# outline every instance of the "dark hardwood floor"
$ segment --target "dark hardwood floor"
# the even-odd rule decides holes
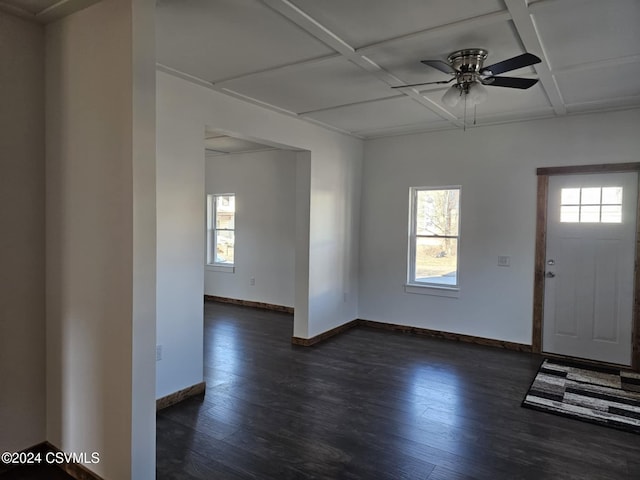
[[[205,365],[206,395],[166,409],[157,414],[157,479],[261,479],[426,479],[430,480],[497,479],[613,479],[640,479],[640,436],[523,408],[519,406],[542,359],[538,356],[493,348],[358,327],[313,347],[291,346],[292,315],[210,302],[205,306]]]
[[[157,480],[314,479],[396,479],[451,480],[489,479],[562,480],[640,480],[640,436],[519,407],[541,360],[540,356],[360,327],[312,347],[291,346],[292,315],[210,302],[205,306],[205,362],[206,396],[187,400],[157,414]],[[3,480],[71,479],[55,466],[20,467],[0,475]]]

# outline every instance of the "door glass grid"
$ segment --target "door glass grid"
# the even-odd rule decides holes
[[[560,222],[565,223],[622,223],[622,203],[623,187],[584,187],[582,188],[561,188],[560,215]]]

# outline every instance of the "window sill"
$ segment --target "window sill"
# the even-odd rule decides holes
[[[453,298],[459,298],[460,290],[456,287],[442,287],[430,285],[406,284],[404,287],[405,293],[437,296]]]
[[[208,271],[216,272],[229,273],[235,273],[235,266],[231,265],[216,265],[209,264],[205,265],[205,270]]]

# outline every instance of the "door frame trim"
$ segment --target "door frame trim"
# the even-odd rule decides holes
[[[632,318],[632,352],[631,367],[635,370],[640,370],[640,270],[639,266],[640,252],[640,162],[628,163],[604,164],[537,168],[537,180],[536,225],[534,272],[533,316],[532,341],[532,353],[542,353],[542,335],[544,300],[544,281],[546,253],[546,237],[549,177],[556,175],[564,175],[598,173],[639,172],[638,179],[639,184],[636,211],[636,232],[635,245],[633,303]]]

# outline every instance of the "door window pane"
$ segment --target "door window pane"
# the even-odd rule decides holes
[[[579,206],[570,206],[563,205],[561,208],[561,215],[560,220],[561,222],[570,223],[579,222],[580,217],[579,214]]]
[[[604,223],[622,223],[622,205],[602,205],[601,222]]]
[[[593,206],[589,205],[587,206],[581,206],[580,221],[582,223],[598,223],[600,220],[600,206]]]
[[[606,187],[602,189],[602,204],[611,205],[611,204],[618,205],[622,205],[622,187]]]
[[[561,205],[580,205],[580,188],[561,188]]]
[[[581,188],[581,199],[580,203],[583,205],[587,204],[592,205],[596,204],[600,204],[601,188],[597,187],[598,188]]]

